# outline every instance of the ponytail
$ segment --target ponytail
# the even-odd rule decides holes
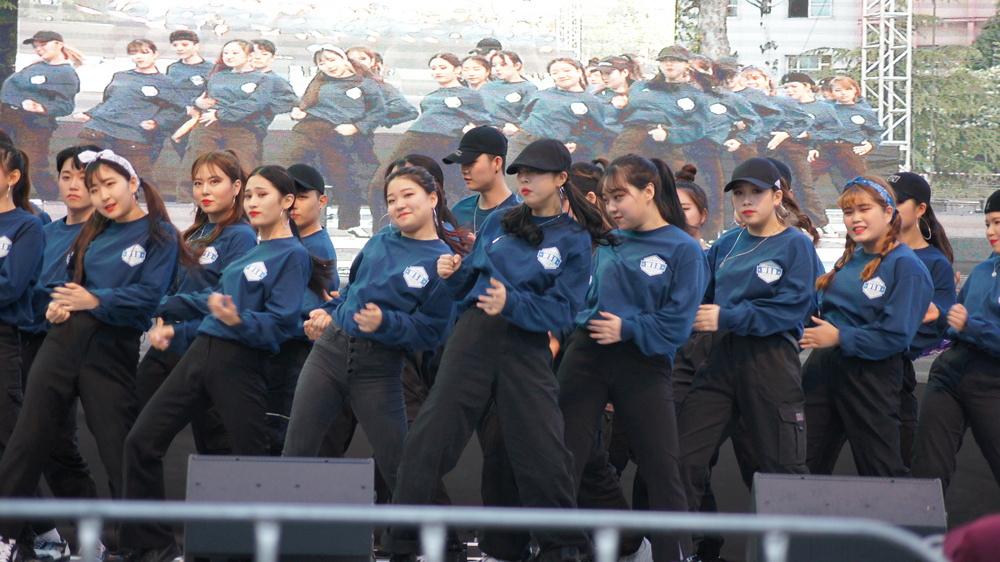
[[[62,50],[63,55],[68,59],[75,68],[78,68],[83,65],[85,58],[83,54],[78,50],[63,43]]]
[[[864,198],[885,209],[890,207],[889,203],[873,188],[865,184],[870,183],[880,185],[890,197],[894,197],[890,188],[882,179],[872,176],[865,176],[861,179],[867,183],[849,183],[837,201],[839,207],[843,209],[857,205]],[[885,256],[896,246],[901,229],[901,219],[893,207],[894,212],[888,229],[877,250],[877,257],[865,266],[861,274],[861,279],[866,281],[871,278]],[[831,271],[821,276],[817,279],[815,287],[819,292],[827,289],[835,276],[852,258],[857,246],[856,242],[848,235],[846,239],[844,253]]]
[[[791,188],[784,178],[780,178],[780,182],[781,190],[783,194],[782,207],[778,211],[779,218],[787,225],[794,227],[807,233],[812,238],[814,245],[818,245],[821,237],[810,217],[803,212],[792,194]]]
[[[15,206],[33,214],[37,214],[30,202],[30,196],[31,184],[29,175],[30,167],[30,160],[25,152],[8,143],[0,143],[0,166],[7,175],[15,171],[19,172],[19,179],[14,185],[10,186],[8,195]]]
[[[935,247],[945,255],[949,262],[954,263],[954,252],[943,226],[937,218],[930,204],[927,204],[922,220],[918,220],[917,226],[921,234],[928,243]],[[924,230],[923,224],[926,224],[927,233],[925,235]]]
[[[568,201],[572,214],[581,227],[590,234],[592,245],[610,246],[617,245],[620,241],[606,225],[606,220],[597,207],[589,203],[571,183],[567,176],[566,184],[559,188],[561,195]],[[544,230],[532,220],[532,209],[523,203],[505,213],[501,219],[502,228],[509,236],[522,239],[532,247],[538,248],[544,239]]]
[[[628,184],[641,190],[651,183],[654,188],[653,202],[662,218],[670,224],[687,231],[687,224],[684,212],[677,194],[677,189],[673,173],[665,162],[655,158],[651,160],[634,153],[616,158],[608,167],[605,175],[601,182],[602,193],[625,189]]]
[[[445,221],[455,225],[455,219],[448,207],[446,198],[435,177],[423,167],[417,166],[403,166],[396,169],[386,177],[383,190],[383,198],[386,199],[388,186],[393,179],[404,178],[418,185],[428,194],[437,194],[437,203],[434,210],[434,217],[435,229],[438,236],[454,253],[464,256],[471,252],[472,243],[467,229],[459,228],[446,228]]]

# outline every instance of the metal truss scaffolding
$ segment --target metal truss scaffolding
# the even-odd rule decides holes
[[[876,100],[879,118],[886,131],[883,135],[883,144],[900,148],[902,160],[901,168],[907,172],[911,166],[911,120],[913,29],[912,0],[863,0],[862,25],[862,93],[869,100]]]
[[[576,1],[564,1],[559,4],[556,30],[558,46],[560,50],[573,52],[578,59],[582,51],[582,13],[580,2]]]

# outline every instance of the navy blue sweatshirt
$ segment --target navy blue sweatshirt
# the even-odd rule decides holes
[[[310,117],[323,120],[334,125],[353,124],[358,128],[361,135],[371,135],[377,127],[386,122],[386,111],[382,88],[374,80],[352,76],[347,78],[328,78],[319,86],[317,102],[304,110]]]
[[[448,246],[441,240],[418,240],[406,237],[397,229],[383,229],[367,243],[352,263],[350,279],[341,296],[323,305],[340,328],[351,335],[378,341],[386,345],[411,350],[434,350],[442,344],[451,326],[454,306],[437,273],[437,261],[440,255],[450,253]],[[352,317],[369,303],[377,305],[382,311],[383,321],[374,333],[363,333]]]
[[[585,307],[576,317],[577,326],[585,326],[591,319],[602,319],[599,312],[611,313],[622,318],[621,341],[633,341],[646,356],[666,356],[671,362],[677,351],[689,338],[694,318],[710,277],[707,261],[699,243],[684,231],[671,224],[651,231],[616,231],[624,240],[619,246],[599,248],[594,259],[594,272]]]
[[[208,78],[214,66],[211,62],[203,60],[200,64],[188,64],[178,60],[167,67],[166,74],[178,81],[178,87],[184,91],[189,106],[193,105],[190,100],[194,99],[201,95],[206,90]]]
[[[881,142],[881,135],[886,129],[879,123],[877,111],[866,104],[832,104],[841,124],[840,140],[859,145],[867,141],[878,147]]]
[[[752,88],[746,88],[736,93],[742,96],[750,103],[761,118],[762,138],[769,141],[773,132],[786,132],[793,138],[808,130],[812,120],[802,109],[803,105],[791,98],[769,96],[763,91]]]
[[[311,272],[311,261],[307,250],[295,237],[288,237],[262,242],[243,255],[232,261],[223,271],[219,283],[213,288],[201,292],[178,295],[170,303],[170,316],[186,321],[174,325],[175,333],[170,349],[183,349],[194,339],[193,326],[197,333],[237,341],[251,347],[277,353],[281,343],[295,336],[302,300]],[[207,299],[212,291],[231,296],[243,322],[235,326],[228,326],[209,312]],[[173,342],[182,342],[177,347]]]
[[[875,360],[880,360],[906,351],[927,311],[933,295],[933,286],[927,269],[910,248],[900,243],[885,256],[868,282],[861,279],[862,269],[877,256],[867,253],[860,247],[856,248],[851,260],[835,275],[828,288],[820,293],[820,308],[823,319],[835,325],[840,333],[840,347],[846,356]]]
[[[965,329],[961,333],[951,329],[947,330],[951,338],[966,342],[985,350],[994,357],[1000,358],[1000,276],[994,276],[1000,267],[1000,255],[995,254],[974,268],[959,293],[957,301],[965,306],[968,312],[968,317]]]
[[[702,117],[705,123],[705,137],[720,145],[726,141],[732,139],[738,140],[744,145],[750,145],[764,134],[761,119],[749,101],[742,96],[726,90],[719,90],[710,94],[703,94],[706,99],[702,107]],[[736,122],[743,122],[744,128],[740,129],[735,126]]]
[[[504,232],[501,223],[502,213],[492,213],[486,220],[477,237],[472,251],[464,260],[459,270],[444,281],[453,298],[468,307],[476,306],[479,296],[485,294],[492,277],[505,285],[507,293],[506,302],[500,316],[514,325],[533,332],[556,332],[571,324],[584,303],[591,273],[592,256],[591,237],[582,226],[566,214],[549,217],[532,216],[532,220],[543,229],[544,236],[540,245],[536,248]]]
[[[795,228],[788,228],[768,238],[754,236],[745,228],[726,231],[709,250],[708,260],[713,276],[706,293],[705,302],[715,304],[721,307],[718,323],[719,330],[728,330],[742,336],[748,335],[761,337],[789,331],[797,340],[801,336],[804,321],[812,303],[815,282],[818,275],[816,253],[810,238]]]
[[[411,125],[409,130],[416,133],[433,134],[459,138],[463,134],[462,129],[468,125],[489,125],[493,123],[479,92],[466,87],[461,86],[452,88],[440,88],[426,95],[420,103],[421,116]]]
[[[160,222],[161,237],[152,239],[148,216],[126,223],[111,222],[89,245],[84,256],[84,287],[100,300],[99,307],[88,311],[105,324],[131,328],[142,331],[149,329],[153,314],[176,274],[178,249],[175,229],[168,223]],[[72,270],[68,270],[65,282],[72,281]]]
[[[86,112],[92,118],[84,127],[118,139],[147,144],[152,143],[155,133],[141,128],[140,123],[149,120],[156,121],[158,128],[168,128],[178,120],[178,115],[183,115],[189,101],[184,90],[178,87],[177,81],[166,75],[158,73],[149,74],[141,73],[133,69],[116,73],[104,91],[103,100],[100,104]],[[161,131],[166,134],[173,131]]]
[[[51,299],[52,288],[65,282],[68,260],[68,255],[73,242],[85,223],[83,222],[67,226],[65,218],[46,224],[43,228],[45,243],[42,271],[38,282],[35,287],[32,302],[33,322],[21,325],[21,329],[26,332],[37,333],[47,332],[50,327],[45,317],[48,305]]]
[[[383,121],[380,125],[386,127],[391,127],[398,124],[417,119],[419,115],[419,111],[406,98],[397,88],[385,82],[378,82],[383,94],[386,113]]]
[[[805,103],[799,102],[803,110],[813,121],[808,131],[809,135],[804,141],[809,144],[836,142],[840,138],[842,128],[837,111],[832,104],[825,101],[817,100],[813,102]]]
[[[155,315],[169,322],[184,319],[173,317],[170,312],[171,303],[178,295],[201,292],[216,286],[221,278],[222,272],[232,261],[244,255],[257,244],[257,234],[248,223],[242,222],[225,228],[216,240],[209,246],[205,247],[205,242],[217,226],[216,223],[207,223],[187,240],[193,248],[204,248],[199,258],[200,268],[193,270],[180,268],[175,289],[162,299]]]
[[[506,210],[517,206],[523,201],[515,194],[511,192],[511,195],[498,205],[488,209],[481,209],[479,205],[480,197],[479,193],[462,199],[453,205],[452,210],[459,227],[466,228],[473,234],[477,234],[485,222],[486,218],[495,212],[500,211],[501,213]]]
[[[274,77],[256,71],[237,73],[230,70],[223,70],[208,77],[207,96],[216,100],[215,110],[217,119],[221,122],[230,125],[243,124],[257,130],[259,134],[263,134],[275,114],[290,111],[296,104],[298,100],[284,92],[285,97],[276,97],[278,84]]]
[[[704,97],[701,91],[689,84],[642,81],[632,85],[628,95],[628,105],[620,112],[619,117],[624,127],[640,127],[650,129],[661,126],[667,130],[669,136],[665,142],[677,145],[687,144],[695,141],[704,136],[703,125],[699,109]]]
[[[329,235],[325,230],[322,229],[300,239],[311,256],[332,262],[331,270],[333,275],[325,289],[329,293],[337,291],[340,285],[340,280],[336,272],[336,252]],[[303,321],[308,320],[311,311],[321,307],[326,302],[324,297],[307,288],[303,295],[299,321],[296,326],[295,339],[308,341],[303,328]]]
[[[31,323],[34,319],[32,309],[33,293],[41,275],[45,243],[42,224],[38,217],[20,208],[15,208],[10,211],[0,213],[0,323],[12,326],[19,326]]]
[[[588,92],[573,92],[554,88],[536,91],[527,101],[518,127],[524,131],[538,136],[554,138],[563,142],[574,142],[596,150],[607,132],[605,117],[605,104]]]
[[[939,347],[948,328],[947,319],[947,312],[956,301],[956,290],[953,267],[944,254],[934,246],[913,250],[916,255],[929,271],[934,289],[932,300],[939,310],[939,318],[934,322],[926,324],[921,324],[917,334],[909,345],[906,356],[914,360],[924,352]]]
[[[495,122],[500,126],[510,123],[515,124],[521,121],[522,113],[529,97],[538,90],[537,86],[526,80],[520,82],[512,83],[501,80],[486,82],[480,91],[487,109]]]
[[[253,120],[261,137],[273,121],[276,115],[289,112],[298,105],[300,100],[289,82],[272,71],[263,72],[265,79],[260,85],[270,91],[267,95],[270,102],[266,111],[260,116]]]
[[[44,115],[51,119],[72,114],[75,103],[75,96],[80,90],[80,79],[71,64],[51,65],[40,60],[26,67],[7,78],[0,89],[0,101],[23,109],[22,102],[26,100],[32,100],[41,104],[45,110]]]

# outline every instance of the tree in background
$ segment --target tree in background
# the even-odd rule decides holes
[[[18,49],[17,27],[18,9],[18,0],[0,0],[0,84],[14,72],[15,59]]]
[[[973,69],[980,70],[991,68],[1000,65],[1000,15],[995,15],[984,23],[982,30],[973,43],[976,52],[972,58],[971,63]]]

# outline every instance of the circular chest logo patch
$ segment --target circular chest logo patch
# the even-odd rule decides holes
[[[713,104],[708,108],[713,114],[720,115],[724,114],[728,111],[725,105],[718,104]]]
[[[250,94],[256,91],[257,87],[257,83],[250,82],[242,85],[240,88],[244,93]]]
[[[426,270],[423,266],[409,266],[404,270],[403,275],[404,280],[407,286],[411,288],[424,288],[429,282],[429,276]]]
[[[880,277],[875,277],[863,283],[862,288],[862,292],[870,299],[882,298],[886,291],[886,285]]]
[[[570,106],[572,112],[576,115],[586,115],[589,111],[589,109],[585,103],[579,102],[573,102]]]
[[[860,125],[865,123],[866,121],[864,117],[860,115],[854,115],[849,119],[855,124],[856,124]]]
[[[30,82],[35,85],[38,85],[43,84],[47,82],[47,78],[43,75],[37,75],[30,78]]]
[[[558,247],[550,247],[548,248],[543,248],[538,251],[536,257],[545,270],[553,270],[558,268],[562,262],[562,257]]]
[[[647,274],[650,277],[663,274],[667,268],[667,264],[660,256],[654,255],[650,255],[640,260],[640,270]]]
[[[451,96],[444,99],[444,104],[448,107],[453,109],[462,106],[462,101],[459,97]]]
[[[190,80],[193,84],[197,86],[201,86],[205,84],[205,79],[203,76],[199,75],[195,75],[190,77]]]
[[[677,100],[676,104],[683,110],[688,111],[694,109],[695,105],[694,101],[692,99],[685,97],[686,98],[681,98]]]
[[[517,103],[521,101],[522,97],[520,93],[516,92],[511,92],[505,96],[505,100],[510,103]]]
[[[781,278],[783,274],[783,268],[774,261],[769,260],[759,263],[756,267],[756,275],[766,283],[770,284],[775,282]]]
[[[154,86],[144,86],[140,89],[142,94],[148,97],[158,96],[158,89]]]
[[[362,95],[362,90],[357,87],[353,87],[348,89],[345,93],[348,97],[355,100],[359,99]]]

